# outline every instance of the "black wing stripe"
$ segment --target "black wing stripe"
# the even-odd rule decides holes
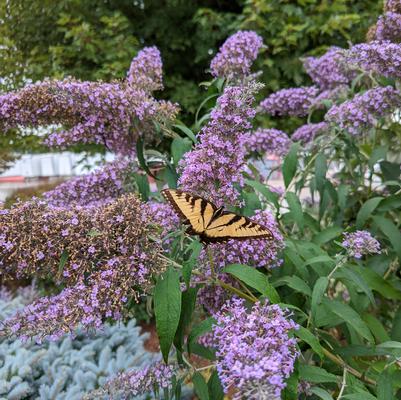
[[[241,216],[236,215],[235,214],[231,220],[227,222],[213,227],[214,228],[209,228],[209,230],[213,230],[223,226],[228,226],[236,222],[242,218]]]

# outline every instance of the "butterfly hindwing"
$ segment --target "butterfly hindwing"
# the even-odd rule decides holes
[[[173,205],[178,215],[185,220],[183,222],[189,224],[193,233],[198,234],[202,234],[212,219],[214,213],[216,208],[213,204],[198,196],[188,194],[179,190],[166,189],[162,191],[163,196]]]
[[[171,189],[166,189],[161,192],[166,199],[171,203],[179,216],[184,220],[183,222],[190,225],[186,233],[199,235],[202,241],[206,243],[217,242],[223,242],[232,239],[243,240],[255,238],[264,238],[273,239],[272,233],[266,228],[250,220],[249,218],[241,216],[231,212],[225,211],[221,208],[218,209],[214,204],[200,197],[179,190]]]
[[[220,238],[231,239],[242,239],[242,240],[254,238],[263,238],[274,239],[270,231],[270,230],[256,223],[252,222],[249,218],[229,212],[224,212],[222,215],[212,221],[205,231],[204,236],[213,240],[216,241]]]

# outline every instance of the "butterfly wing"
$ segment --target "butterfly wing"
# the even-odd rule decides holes
[[[213,220],[205,230],[202,235],[203,240],[207,242],[222,242],[231,239],[242,240],[260,238],[274,239],[270,230],[250,220],[249,218],[229,212],[224,212],[222,215]]]
[[[216,208],[213,204],[202,198],[179,190],[169,189],[161,190],[162,195],[172,204],[176,212],[183,220],[184,224],[189,224],[191,228],[188,233],[201,235],[211,221]]]

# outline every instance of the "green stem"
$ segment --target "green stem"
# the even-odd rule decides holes
[[[213,254],[212,250],[209,246],[207,249],[207,251],[209,259],[210,266],[211,272],[211,276],[213,280],[216,278],[215,265],[214,266]]]
[[[240,290],[218,279],[217,278],[216,282],[218,285],[231,292],[238,295],[240,297],[252,302],[253,303],[255,303],[254,297],[252,297],[244,293]]]

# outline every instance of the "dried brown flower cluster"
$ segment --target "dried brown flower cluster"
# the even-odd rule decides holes
[[[71,332],[80,322],[86,328],[99,327],[105,317],[119,318],[123,307],[129,298],[136,298],[138,289],[147,291],[152,283],[151,278],[153,274],[163,272],[164,266],[158,261],[159,246],[150,239],[155,233],[141,204],[137,197],[131,194],[123,196],[105,206],[94,208],[71,207],[71,209],[48,207],[45,202],[36,199],[30,202],[19,204],[10,210],[0,210],[0,262],[4,278],[37,276],[42,278],[51,277],[58,282],[66,285],[65,289],[56,296],[39,299],[10,319],[5,321],[0,332],[8,335],[14,333],[21,337],[32,336],[58,338],[67,332]]]

